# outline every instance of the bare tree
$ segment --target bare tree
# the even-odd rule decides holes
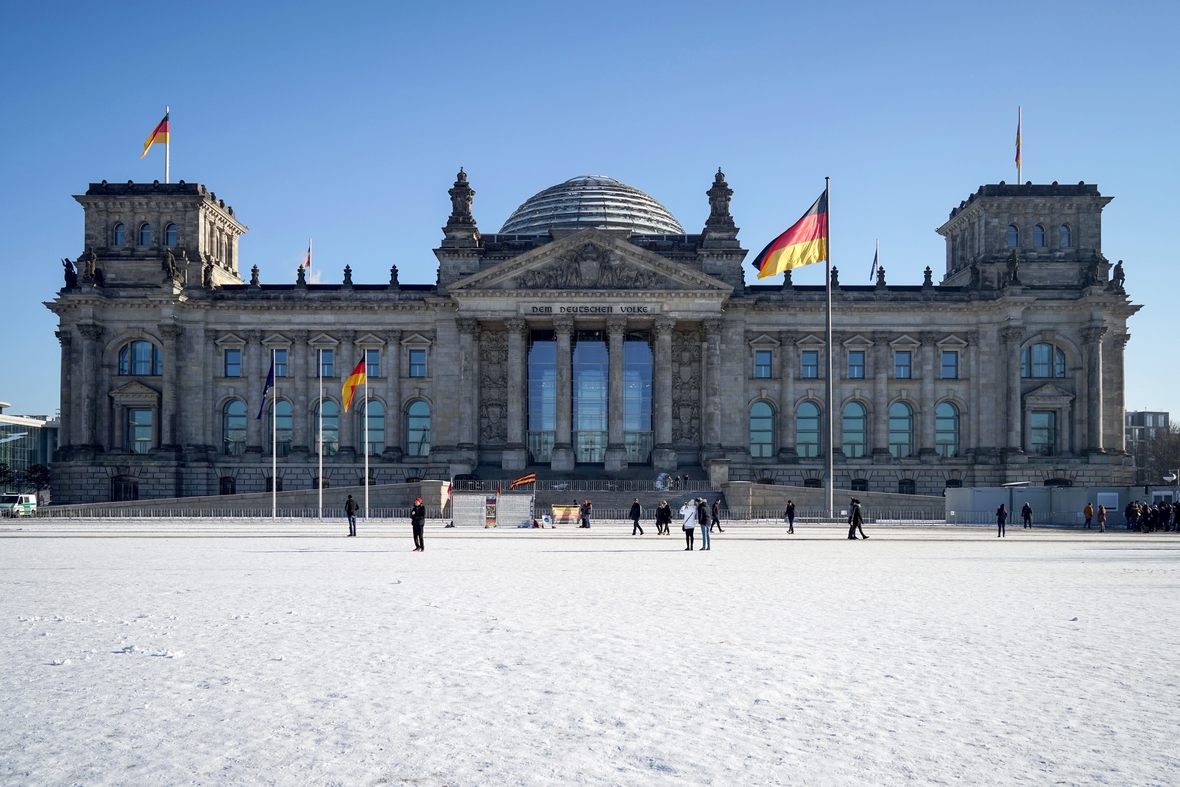
[[[1162,478],[1169,473],[1180,473],[1180,425],[1172,424],[1167,430],[1161,429],[1154,430],[1154,434],[1137,444],[1134,454],[1137,467],[1137,483],[1156,485],[1163,483]]]

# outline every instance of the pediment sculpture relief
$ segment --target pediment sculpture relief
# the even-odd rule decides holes
[[[588,244],[558,257],[547,265],[525,271],[515,279],[516,288],[549,290],[564,289],[619,290],[625,289],[662,290],[677,288],[676,283],[660,273],[629,263],[620,256],[600,247]]]

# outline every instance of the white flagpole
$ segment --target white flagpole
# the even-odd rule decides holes
[[[831,258],[830,247],[831,227],[830,178],[825,177],[825,195],[827,199],[828,245],[826,257],[826,323],[827,367],[825,391],[826,395],[827,435],[826,447],[827,473],[826,485],[827,489],[827,505],[829,517],[834,518],[834,495],[833,428],[834,416],[832,411],[833,403],[833,368],[832,303]]]
[[[323,519],[323,419],[322,408],[323,400],[322,349],[317,349],[318,376],[319,380],[318,425],[318,482],[319,518]]]
[[[277,377],[276,374],[272,391],[272,518],[277,518],[277,487],[278,483],[277,472]],[[271,370],[274,371],[275,355],[275,349],[272,347],[272,361]]]
[[[1022,172],[1023,162],[1023,150],[1022,111],[1022,106],[1018,106],[1018,131],[1017,135],[1018,139],[1018,160],[1017,164],[1018,168],[1018,185],[1023,184],[1023,176]]]
[[[171,135],[170,126],[170,107],[166,106],[166,117],[169,117],[169,141],[165,141],[165,184],[170,183],[170,139]]]
[[[365,499],[365,520],[369,518],[369,421],[368,404],[369,404],[368,389],[367,350],[362,350],[365,363],[365,390],[364,413],[364,447]]]

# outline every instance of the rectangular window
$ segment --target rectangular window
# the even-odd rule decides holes
[[[380,377],[380,351],[376,349],[370,349],[366,351],[366,373],[367,377]]]
[[[863,379],[865,376],[865,355],[864,351],[849,351],[848,356],[848,377],[851,379]]]
[[[818,351],[802,351],[802,367],[801,378],[814,379],[818,378]]]
[[[409,377],[426,378],[426,350],[409,350]]]
[[[959,375],[959,353],[956,351],[943,351],[941,354],[942,370],[941,379],[958,379]]]
[[[224,377],[241,377],[241,349],[226,349],[224,352]]]
[[[283,349],[274,350],[275,377],[287,377],[287,350]]]
[[[329,349],[319,350],[320,358],[320,372],[323,377],[334,377],[334,357],[333,350]]]
[[[912,359],[912,355],[910,351],[897,351],[895,354],[895,379],[911,379]]]
[[[128,409],[127,414],[127,447],[133,453],[145,454],[150,452],[152,447],[152,409]]]
[[[1030,439],[1032,452],[1036,455],[1045,456],[1051,456],[1056,453],[1057,435],[1057,420],[1055,411],[1032,411],[1030,418]]]
[[[755,378],[771,378],[771,351],[755,351]]]

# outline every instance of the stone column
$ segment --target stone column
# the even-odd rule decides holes
[[[572,406],[572,354],[571,343],[573,328],[573,319],[569,317],[554,318],[556,346],[556,428],[555,441],[551,457],[551,469],[561,471],[573,471],[575,464],[575,456],[572,445],[571,430]]]
[[[54,333],[61,346],[60,386],[59,401],[59,443],[63,448],[73,443],[71,430],[74,426],[71,405],[72,334],[64,328]]]
[[[460,401],[459,416],[458,449],[470,459],[474,459],[476,450],[477,386],[478,382],[477,369],[479,320],[472,318],[460,318],[455,321],[459,332],[459,397]]]
[[[882,332],[873,333],[874,351],[874,393],[873,410],[870,416],[873,425],[871,432],[872,438],[871,455],[876,462],[890,462],[888,439],[888,414],[889,402],[888,379],[890,345],[889,347],[890,334]]]
[[[292,344],[289,350],[288,362],[289,386],[293,386],[292,407],[292,454],[299,454],[303,460],[309,455],[315,429],[311,424],[314,420],[308,396],[308,365],[309,349],[307,345],[310,331],[304,330],[291,331]]]
[[[354,461],[360,456],[359,443],[363,438],[363,433],[358,435],[360,424],[358,423],[359,415],[363,407],[365,392],[363,386],[358,386],[354,393],[354,398],[346,413],[343,409],[344,402],[342,400],[339,424],[340,444],[338,453],[339,461]],[[351,373],[358,360],[357,354],[358,348],[354,345],[355,331],[344,330],[337,335],[341,343],[338,348],[340,366],[337,371],[341,384]]]
[[[1103,417],[1103,374],[1102,340],[1107,331],[1106,326],[1099,325],[1083,328],[1082,333],[1086,358],[1087,378],[1087,453],[1100,454],[1104,453]]]
[[[702,413],[704,424],[705,445],[701,455],[703,461],[721,456],[721,392],[720,388],[721,372],[721,337],[722,321],[718,318],[710,318],[703,321],[705,340],[705,357],[703,362],[704,380],[704,399]]]
[[[607,320],[608,340],[608,443],[605,455],[605,471],[621,471],[628,467],[624,433],[624,343],[627,318],[612,317]]]
[[[935,389],[935,381],[936,369],[935,358],[937,334],[930,332],[923,332],[920,337],[921,343],[922,363],[921,398],[920,404],[921,412],[918,419],[918,437],[920,449],[918,453],[920,457],[935,457],[934,411],[936,394]]]
[[[252,398],[261,395],[265,372],[261,368],[262,348],[260,344],[262,331],[252,330],[245,333],[246,342],[245,351],[247,355],[246,361],[247,375],[244,385],[247,403],[247,437],[246,454],[262,454],[263,422],[268,416],[265,400]],[[261,407],[262,419],[256,418]]]
[[[1024,331],[1023,327],[1011,325],[1001,329],[1000,333],[1003,344],[1004,360],[998,367],[1006,371],[1008,379],[1006,405],[1008,422],[1005,455],[1023,455],[1021,430],[1022,410],[1020,352]]]
[[[967,356],[967,367],[970,378],[967,395],[969,412],[964,420],[961,416],[960,423],[960,455],[974,455],[980,446],[980,399],[979,388],[982,383],[982,377],[980,373],[979,344],[979,334],[976,330],[967,333],[968,346],[966,350]],[[963,429],[966,422],[967,428]]]
[[[654,324],[655,340],[653,378],[653,415],[654,447],[652,455],[653,469],[659,472],[674,472],[677,468],[677,461],[672,439],[672,339],[676,321],[673,317],[660,316],[655,319]]]
[[[386,424],[386,445],[384,456],[394,459],[400,458],[402,454],[402,433],[403,419],[401,407],[401,344],[402,332],[398,330],[386,331],[384,337],[387,342],[386,365],[387,393]]]
[[[795,403],[797,397],[796,388],[796,372],[799,367],[798,351],[796,345],[797,337],[794,332],[780,331],[781,372],[782,376],[779,406],[779,433],[780,437],[779,456],[780,461],[797,462]]]
[[[507,382],[506,399],[507,443],[501,455],[502,469],[516,471],[527,468],[528,452],[525,443],[525,373],[527,344],[526,339],[527,322],[522,318],[510,318],[505,320],[507,332]]]
[[[1108,450],[1126,453],[1125,436],[1125,382],[1124,359],[1125,347],[1131,334],[1123,333],[1114,335],[1111,346],[1111,356],[1108,363],[1112,370],[1113,388],[1110,392],[1111,406],[1110,418],[1112,422],[1111,427],[1112,443],[1108,446]]]
[[[99,361],[97,354],[99,350],[98,342],[103,334],[103,328],[95,324],[81,324],[78,329],[83,338],[82,355],[82,401],[78,403],[81,417],[82,431],[82,444],[93,448],[98,445],[97,427],[98,405],[97,376]],[[120,428],[117,424],[116,429]]]
[[[158,328],[163,340],[164,363],[163,368],[163,393],[161,399],[160,447],[170,450],[180,450],[180,435],[179,378],[181,341],[185,330],[180,326],[172,324],[159,324]]]
[[[224,371],[219,364],[218,349],[216,342],[219,337],[215,329],[204,329],[204,343],[200,351],[204,359],[203,365],[201,405],[205,414],[203,419],[200,433],[196,440],[196,444],[212,447],[214,456],[222,455],[223,447],[222,423],[220,413],[212,411],[216,400],[216,380],[222,376]]]

